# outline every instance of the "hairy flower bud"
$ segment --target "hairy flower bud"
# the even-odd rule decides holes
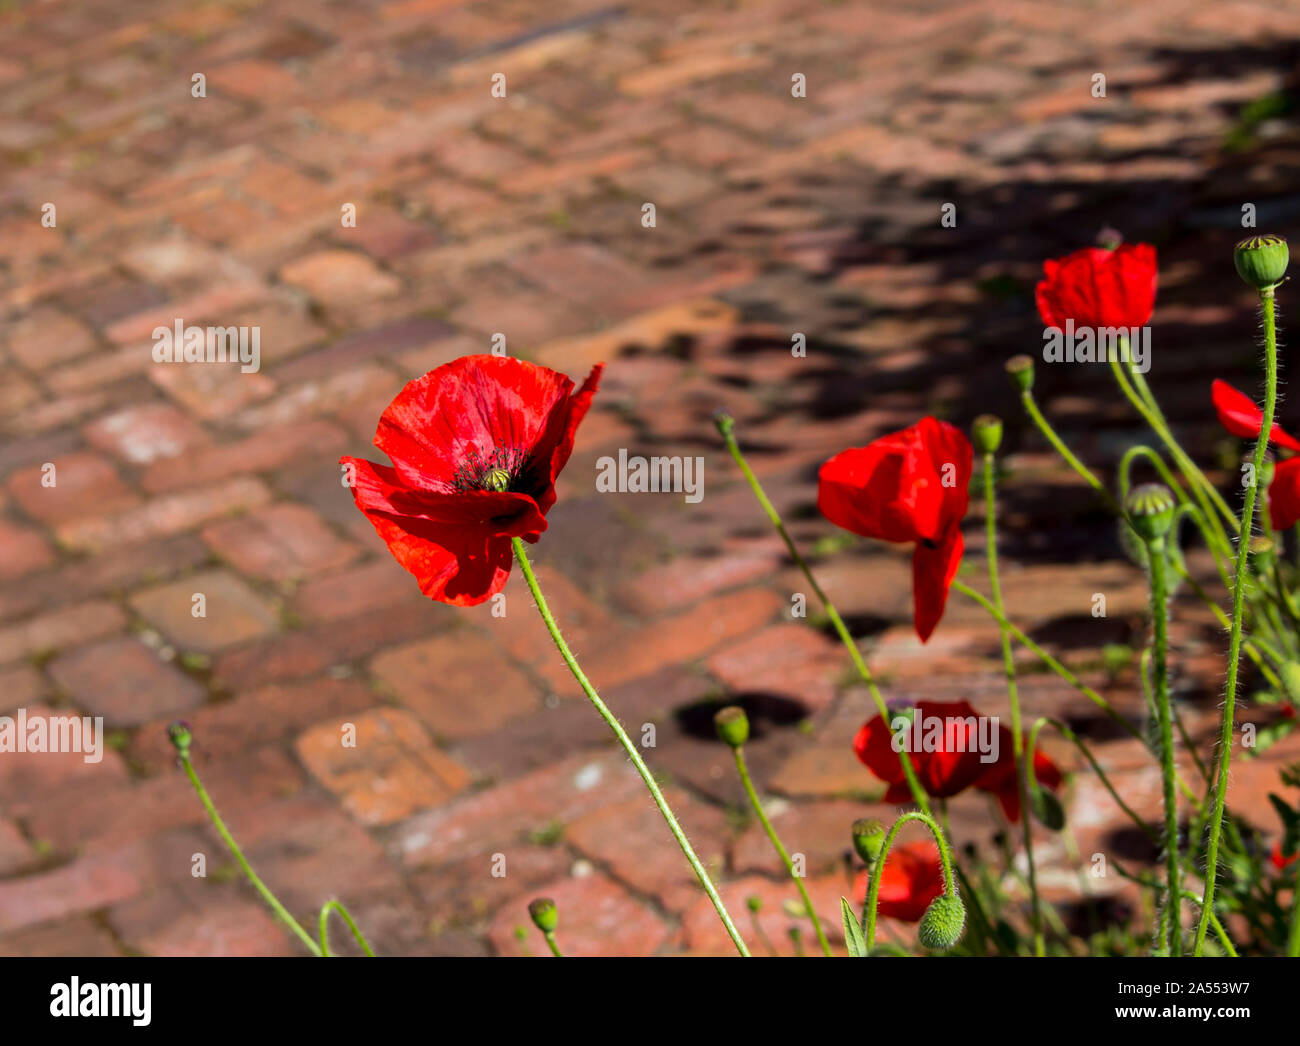
[[[715,727],[719,738],[734,749],[740,747],[745,744],[749,736],[749,724],[746,714],[743,709],[738,706],[728,706],[717,713],[714,718]]]
[[[875,819],[859,819],[852,824],[852,836],[854,848],[861,859],[872,866],[878,859],[884,843],[886,832],[881,822]]]
[[[553,933],[556,929],[558,922],[558,914],[555,902],[549,898],[537,898],[530,902],[528,909],[531,918],[535,926],[545,934]]]
[[[1023,393],[1031,390],[1034,383],[1034,362],[1031,356],[1021,354],[1013,357],[1006,362],[1005,367],[1017,388]]]
[[[958,896],[943,894],[933,900],[920,920],[918,936],[921,944],[932,950],[946,950],[952,948],[961,938],[964,929],[965,908]]]
[[[972,441],[976,450],[981,454],[995,454],[1000,445],[1003,433],[1003,421],[998,417],[991,414],[983,414],[976,418],[972,426]]]
[[[1125,509],[1136,531],[1147,543],[1163,539],[1172,526],[1177,505],[1176,499],[1168,487],[1157,483],[1146,483],[1133,488],[1126,499]]]

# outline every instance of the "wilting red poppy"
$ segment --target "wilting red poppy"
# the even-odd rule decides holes
[[[1044,261],[1044,278],[1036,287],[1036,299],[1039,312],[1046,326],[1063,329],[1071,319],[1076,328],[1123,327],[1140,327],[1147,324],[1153,311],[1157,282],[1156,250],[1148,244],[1122,244],[1112,250],[1096,247],[1085,248],[1063,257]]]
[[[877,915],[909,922],[919,922],[930,903],[944,891],[942,867],[937,844],[929,839],[892,847],[882,869],[877,901]],[[865,902],[869,885],[869,873],[864,869],[855,880],[855,896],[860,904]]]
[[[1300,857],[1300,853],[1294,853],[1290,855],[1284,855],[1282,851],[1281,842],[1279,841],[1275,843],[1270,856],[1271,863],[1279,870],[1283,870]],[[884,885],[882,881],[882,890]]]
[[[1020,803],[1012,734],[1007,726],[1000,726],[999,752],[998,759],[973,783],[976,789],[994,794],[1008,820],[1012,823],[1018,822],[1020,815]],[[1034,755],[1034,773],[1039,784],[1055,791],[1063,781],[1059,767],[1037,746]]]
[[[866,446],[842,451],[823,464],[819,472],[818,506],[823,515],[834,524],[859,535],[894,542],[915,543],[913,558],[914,625],[921,640],[927,641],[941,617],[964,547],[960,524],[968,505],[973,449],[965,435],[953,425],[927,416],[914,426],[878,438]]]
[[[1271,525],[1274,530],[1285,530],[1300,521],[1300,456],[1276,463],[1273,478],[1268,488],[1268,505]]]
[[[1241,438],[1258,439],[1262,428],[1263,414],[1260,408],[1246,395],[1224,381],[1216,379],[1212,384],[1212,400],[1221,425],[1231,434]],[[1300,442],[1284,431],[1275,422],[1270,433],[1270,441],[1277,446],[1300,452]]]
[[[422,592],[437,601],[464,606],[479,604],[501,590],[510,571],[514,535],[535,543],[547,525],[544,517],[556,500],[554,482],[571,454],[576,430],[589,408],[604,365],[596,365],[577,393],[570,378],[546,368],[509,357],[473,354],[448,363],[409,383],[382,413],[373,443],[393,461],[392,467],[346,456],[340,462],[354,468],[353,498],[400,564],[417,578]]]
[[[978,746],[978,715],[968,702],[940,702],[924,700],[917,702],[914,722],[921,724],[916,732],[909,728],[905,737],[911,760],[919,781],[929,796],[940,798],[955,795],[971,785],[993,764],[982,763]],[[858,759],[877,777],[888,784],[884,798],[886,802],[900,803],[910,801],[911,794],[900,758],[901,754],[893,749],[893,733],[885,720],[878,716],[863,724],[854,739],[853,746]],[[925,742],[928,733],[940,743],[932,751]],[[917,745],[911,742],[918,731],[923,744]],[[929,725],[936,722],[943,724],[938,730]]]

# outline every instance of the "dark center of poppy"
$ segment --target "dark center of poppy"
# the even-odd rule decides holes
[[[458,466],[452,481],[453,488],[459,492],[482,490],[497,492],[507,492],[515,488],[527,462],[526,452],[518,448],[499,448],[487,455],[481,454],[477,448],[471,448]]]

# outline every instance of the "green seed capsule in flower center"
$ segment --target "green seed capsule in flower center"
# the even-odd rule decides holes
[[[484,474],[481,481],[482,489],[498,492],[505,492],[509,490],[511,478],[509,472],[503,468],[492,468]]]

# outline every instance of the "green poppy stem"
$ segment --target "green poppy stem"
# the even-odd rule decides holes
[[[1034,770],[1026,764],[1021,725],[1021,714],[1010,631],[1005,624],[999,624],[1005,674],[1010,704],[1012,741],[1024,843],[1026,851],[1029,889],[1031,900],[1031,924],[1036,955],[1043,957],[1045,950],[1032,841],[1032,827],[1029,802],[1029,776]],[[983,482],[986,510],[986,531],[988,572],[993,606],[1005,621],[1005,612],[998,571],[995,472],[994,455],[986,452],[983,456]]]
[[[181,749],[178,754],[183,767],[210,819],[247,878],[274,913],[303,943],[313,955],[320,957],[325,954],[317,944],[256,874],[216,809],[193,766],[187,749]],[[322,925],[322,940],[325,933]],[[322,922],[325,914],[323,910]]]
[[[1207,844],[1204,897],[1194,943],[1194,955],[1201,956],[1213,906],[1217,875],[1218,852],[1225,805],[1235,722],[1234,718],[1242,637],[1249,543],[1257,485],[1253,483],[1246,489],[1239,530],[1233,589],[1233,607],[1225,689],[1216,772],[1213,809],[1210,819]],[[1260,476],[1275,414],[1277,381],[1276,325],[1274,291],[1270,288],[1260,292],[1265,334],[1265,399],[1260,432],[1253,454],[1253,475]]]
[[[1181,953],[1181,905],[1182,895],[1175,760],[1167,666],[1167,640],[1168,598],[1166,578],[1165,540],[1161,538],[1147,543],[1150,578],[1150,594],[1154,633],[1153,642],[1154,697],[1158,719],[1161,752],[1163,797],[1165,819],[1163,845],[1166,861],[1167,946],[1170,955],[1177,956]]]
[[[582,670],[563,637],[544,597],[533,571],[522,539],[514,536],[512,543],[515,555],[538,610],[560,654],[576,680],[601,717],[610,728],[636,769],[704,890],[708,896],[733,943],[742,956],[750,957],[749,951],[739,934],[708,873],[695,853],[654,778],[618,719],[605,704]]]
[[[944,834],[932,816],[916,811],[910,811],[900,816],[892,825],[871,871],[865,910],[865,940],[868,950],[874,945],[878,896],[883,869],[897,834],[906,823],[917,821],[924,823],[935,838],[940,854],[944,874],[945,892],[950,896],[957,896],[951,856]]]
[[[796,547],[783,522],[742,453],[734,436],[734,418],[720,414],[716,420],[717,427],[729,451],[749,483],[751,489],[797,565],[822,603],[839,638],[848,651],[857,670],[867,687],[879,714],[888,728],[892,729],[889,711],[881,693],[853,638],[834,605],[814,577],[809,566]],[[914,801],[927,815],[931,812],[926,792],[920,783],[910,759],[899,753],[899,760]]]
[[[370,945],[345,907],[338,900],[331,900],[322,906],[319,916],[319,933],[321,953],[325,958],[331,955],[328,942],[328,918],[331,912],[336,912],[343,920],[366,955],[370,957],[375,957]]]
[[[830,945],[801,876],[797,874],[788,852],[780,840],[765,811],[752,782],[743,753],[743,746],[737,745],[733,749],[737,770],[750,802],[764,830],[799,892],[824,954],[830,958],[833,954]]]

